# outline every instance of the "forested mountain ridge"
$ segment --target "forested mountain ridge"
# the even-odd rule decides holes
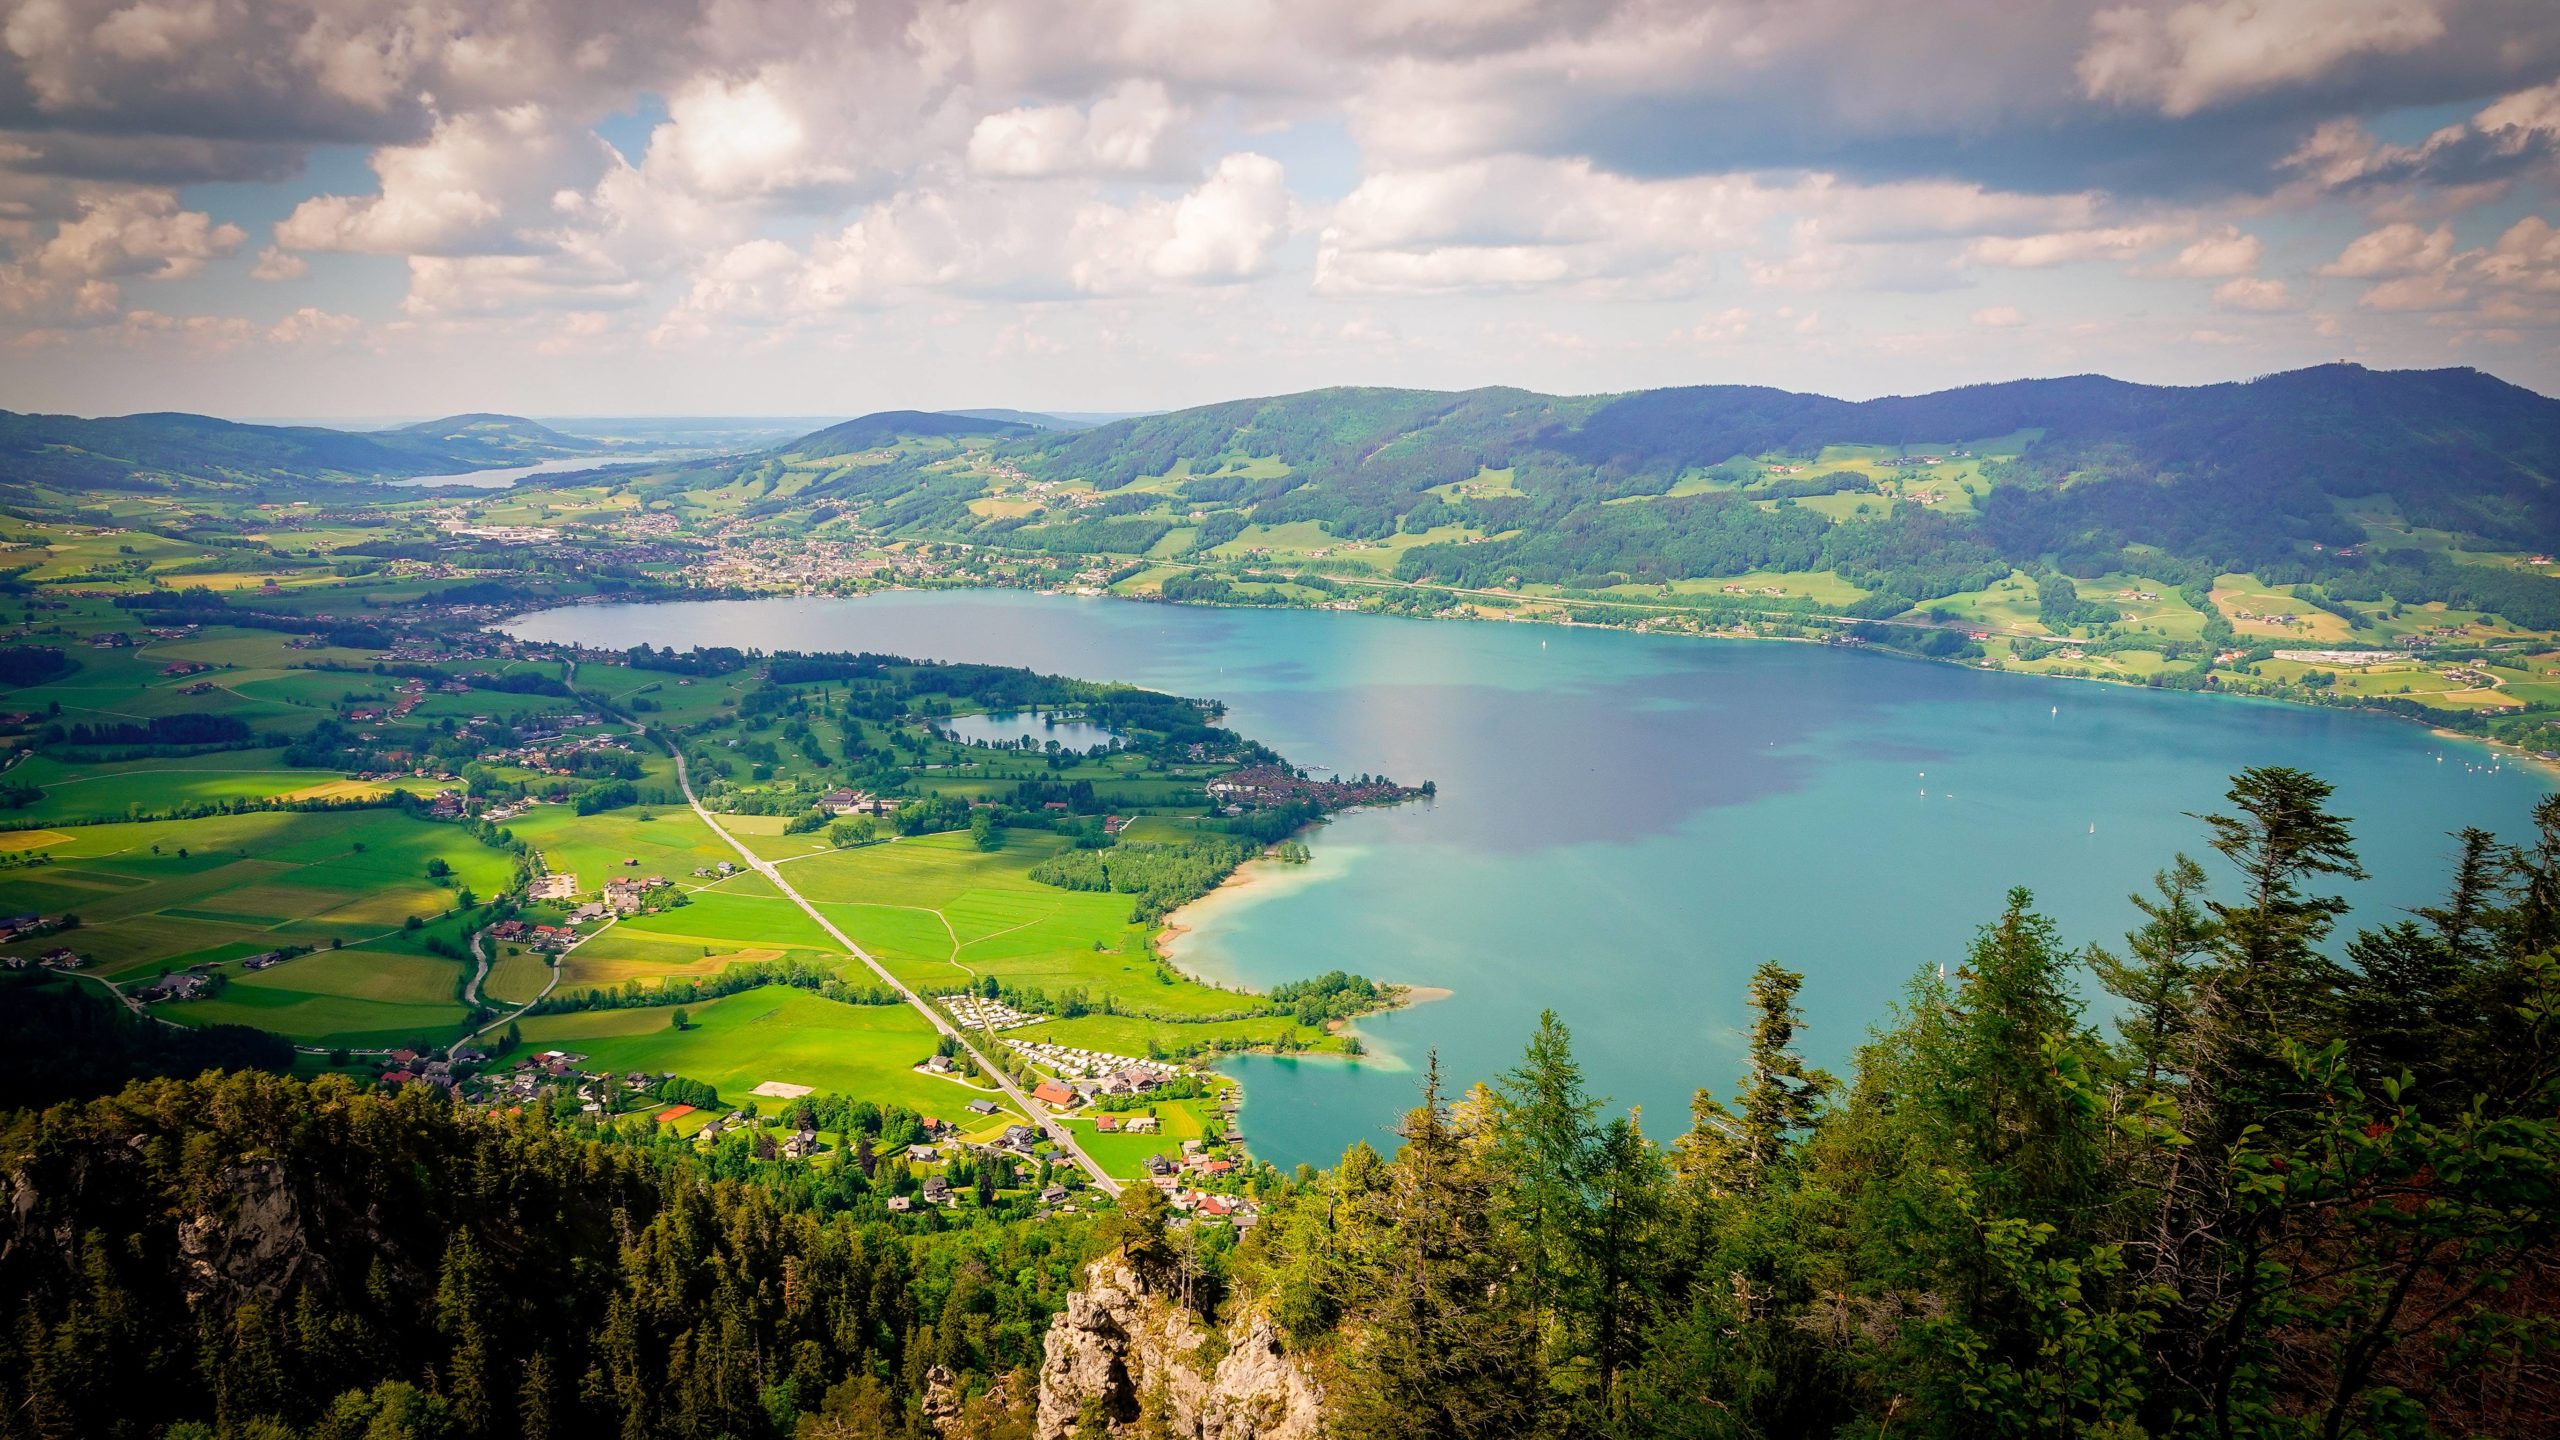
[[[372,436],[392,448],[412,451],[443,463],[465,462],[492,468],[535,461],[600,453],[610,448],[600,442],[568,434],[524,417],[486,413],[464,413],[421,422]]]
[[[2200,541],[2260,557],[2304,537],[2353,545],[2362,535],[2325,512],[2328,499],[2388,498],[2410,522],[2532,546],[2560,530],[2560,402],[2471,370],[2379,372],[2345,364],[2193,389],[2146,386],[2094,376],[2012,382],[1861,402],[1748,386],[1698,386],[1607,397],[1554,398],[1506,388],[1461,392],[1330,390],[1204,407],[1009,447],[1034,474],[1113,489],[1186,463],[1197,474],[1221,457],[1276,457],[1290,472],[1241,486],[1187,485],[1185,499],[1250,504],[1254,520],[1316,519],[1344,536],[1441,520],[1431,490],[1503,469],[1523,496],[1488,523],[1554,521],[1584,501],[1665,495],[1694,473],[1765,458],[1814,459],[1826,446],[1960,447],[1994,437],[2025,437],[2005,477],[2024,490],[2108,491],[2063,502],[1995,501],[1986,526],[2077,521],[2049,538],[2082,547],[2097,539],[2178,547]],[[2210,534],[2223,509],[2269,523],[2270,533]]]
[[[2340,363],[2224,384],[2164,388],[2084,375],[1853,402],[1756,386],[1705,386],[1572,398],[1497,387],[1461,393],[1354,387],[1233,401],[1056,434],[955,433],[947,416],[898,437],[894,415],[857,422],[859,446],[810,437],[782,454],[675,471],[638,484],[646,496],[744,490],[740,515],[891,540],[964,542],[1006,553],[1132,561],[1112,577],[1115,592],[1246,603],[1342,603],[1345,583],[1369,606],[1433,608],[1453,590],[1519,606],[1643,604],[1659,623],[1714,627],[1799,612],[1939,628],[1929,653],[2056,666],[2112,678],[2202,686],[2218,654],[2256,665],[2295,637],[2379,650],[2560,632],[2560,402],[2470,369],[2391,372]],[[2520,687],[2482,697],[2492,711],[2544,703]],[[1379,591],[1382,581],[1440,590],[1442,598]]]
[[[516,417],[480,414],[452,416],[395,430],[367,433],[308,426],[259,425],[173,411],[100,418],[0,412],[0,497],[25,496],[33,486],[55,491],[212,490],[423,476],[597,452],[604,447]]]

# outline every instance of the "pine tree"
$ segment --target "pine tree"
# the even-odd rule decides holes
[[[2146,920],[2126,937],[2129,957],[2119,957],[2095,945],[2088,953],[2089,965],[2103,987],[2126,1003],[2126,1012],[2118,1021],[2123,1060],[2145,1094],[2158,1087],[2165,1071],[2176,1068],[2193,1022],[2191,1007],[2196,967],[2218,939],[2219,925],[2202,903],[2207,881],[2201,865],[2180,853],[2170,867],[2154,874],[2154,894],[2129,897]]]
[[[1461,1124],[1461,1133],[1478,1133],[1490,1143],[1486,1160],[1504,1181],[1504,1218],[1517,1229],[1527,1264],[1526,1300],[1543,1326],[1550,1324],[1567,1286],[1575,1233],[1585,1223],[1597,1103],[1587,1092],[1579,1064],[1572,1055],[1570,1033],[1552,1011],[1544,1011],[1519,1066],[1503,1075],[1475,1129]]]
[[[1422,1103],[1405,1117],[1403,1150],[1389,1167],[1385,1185],[1366,1200],[1375,1206],[1378,1243],[1370,1255],[1352,1320],[1359,1337],[1345,1373],[1337,1432],[1348,1440],[1490,1440],[1533,1433],[1540,1417],[1542,1391],[1534,1323],[1513,1278],[1515,1266],[1497,1243],[1491,1180],[1449,1118],[1435,1051],[1429,1061]]]
[[[2061,943],[2052,921],[2032,911],[2032,894],[2021,888],[2010,891],[2002,916],[1980,932],[1958,977],[1950,1023],[1923,1054],[1930,1105],[1947,1127],[1946,1142],[1993,1210],[2077,1229],[2090,1221],[2084,1206],[2098,1188],[2099,1134],[2085,1094],[2066,1082],[2065,1063],[2093,1050],[2067,979],[2075,958]]]
[[[1637,1356],[1642,1325],[1650,1314],[1657,1287],[1660,1224],[1665,1196],[1665,1166],[1634,1117],[1619,1117],[1600,1127],[1591,1159],[1589,1211],[1577,1233],[1572,1305],[1587,1333],[1588,1357],[1595,1373],[1594,1406],[1602,1426],[1618,1414],[1620,1381]]]
[[[1804,976],[1765,961],[1755,972],[1748,989],[1756,1017],[1748,1039],[1749,1068],[1740,1100],[1739,1160],[1745,1169],[1744,1189],[1756,1189],[1785,1161],[1790,1140],[1812,1126],[1823,1098],[1835,1083],[1828,1074],[1807,1068],[1793,1046],[1802,1018],[1794,1003]]]
[[[2220,924],[2219,962],[2210,978],[2213,1037],[2225,1050],[2221,1063],[2262,1076],[2275,1067],[2273,1035],[2326,1036],[2333,1031],[2331,1007],[2343,975],[2317,948],[2347,906],[2338,896],[2304,894],[2304,885],[2326,878],[2363,879],[2346,821],[2326,811],[2333,787],[2304,772],[2284,767],[2258,767],[2237,775],[2227,796],[2241,814],[2202,816],[2216,849],[2240,870],[2247,891],[2245,903],[2210,905]]]

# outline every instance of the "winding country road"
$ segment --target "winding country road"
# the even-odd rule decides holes
[[[825,933],[928,1019],[938,1033],[955,1041],[973,1059],[982,1073],[1067,1155],[1071,1156],[1103,1192],[1116,1197],[1123,1187],[1077,1144],[1072,1133],[974,1046],[967,1036],[835,925],[785,879],[777,864],[759,857],[724,827],[700,802],[690,782],[689,772],[680,746],[643,728],[642,732],[666,745],[675,759],[680,788],[694,813],[754,869],[803,910]]]

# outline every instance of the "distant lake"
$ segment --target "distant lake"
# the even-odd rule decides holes
[[[598,469],[608,466],[639,463],[680,457],[654,454],[609,453],[591,456],[559,458],[521,466],[477,470],[443,475],[425,476],[387,482],[402,487],[448,486],[493,489],[509,488],[524,479],[540,475]]]
[[[1279,1164],[1329,1163],[1354,1139],[1383,1145],[1435,1047],[1454,1091],[1512,1065],[1543,1007],[1566,1020],[1595,1089],[1642,1110],[1657,1139],[1681,1132],[1695,1087],[1731,1094],[1740,1063],[1744,981],[1765,958],[1806,972],[1807,1051],[1837,1072],[1922,966],[1953,965],[2014,884],[2030,886],[2071,944],[2118,943],[2137,915],[2126,897],[2182,849],[2228,879],[2189,813],[2220,809],[2228,775],[2251,764],[2299,765],[2332,781],[2375,881],[2346,891],[2367,923],[2437,898],[2457,827],[2478,823],[2519,839],[2549,775],[2404,721],[2266,702],[2006,675],[1813,645],[1703,640],[1524,624],[1437,622],[1311,611],[1192,608],[1000,590],[567,608],[513,621],[515,634],[551,641],[860,650],[1007,664],[1227,701],[1230,725],[1303,765],[1439,782],[1436,801],[1342,816],[1313,837],[1314,863],[1270,870],[1187,913],[1177,957],[1196,972],[1260,986],[1340,967],[1453,995],[1361,1023],[1366,1060],[1242,1058],[1228,1067],[1248,1085],[1244,1127],[1257,1153]]]
[[[1080,752],[1111,743],[1117,736],[1107,727],[1076,721],[1056,721],[1035,713],[979,714],[956,717],[942,722],[944,728],[961,740],[985,743],[1008,743],[1027,739],[1042,750],[1052,740],[1064,749]]]

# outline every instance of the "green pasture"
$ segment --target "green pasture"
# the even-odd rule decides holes
[[[793,987],[767,986],[687,1007],[692,1028],[674,1031],[671,1007],[587,1011],[526,1017],[520,1022],[525,1043],[533,1049],[558,1048],[585,1054],[589,1070],[673,1072],[714,1085],[729,1106],[748,1104],[755,1086],[770,1081],[809,1086],[820,1092],[905,1104],[927,1114],[956,1118],[972,1098],[1001,1098],[957,1081],[924,1075],[913,1069],[934,1051],[935,1032],[911,1006],[848,1006]]]
[[[584,890],[596,891],[609,879],[632,875],[663,875],[672,880],[689,881],[693,869],[737,859],[735,851],[713,834],[688,808],[679,804],[635,806],[581,817],[568,805],[541,805],[507,824],[518,839],[542,852],[551,870],[574,872]],[[638,865],[625,866],[625,859],[637,859]]]

